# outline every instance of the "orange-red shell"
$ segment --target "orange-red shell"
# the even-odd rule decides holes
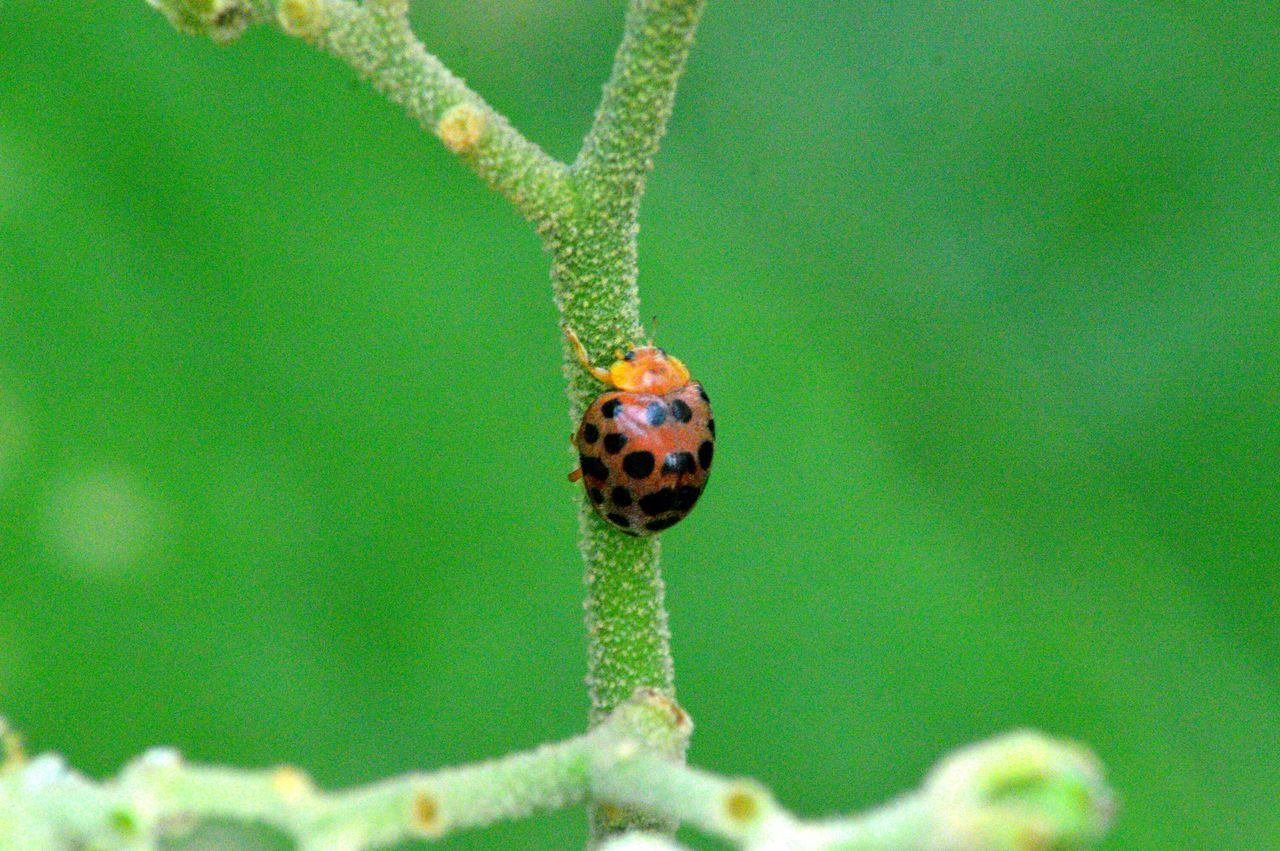
[[[707,394],[698,382],[691,382],[667,394],[613,391],[602,394],[587,409],[575,438],[586,493],[595,510],[609,522],[631,535],[647,535],[669,528],[688,514],[706,486],[714,454],[715,426]]]

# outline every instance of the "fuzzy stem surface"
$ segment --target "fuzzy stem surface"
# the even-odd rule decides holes
[[[323,0],[320,7],[326,25],[318,29],[313,41],[351,65],[383,93],[440,138],[495,190],[512,202],[546,238],[571,210],[571,194],[567,179],[567,168],[525,137],[424,47],[408,25],[407,4],[384,2],[358,4],[344,0]]]
[[[207,36],[222,44],[234,41],[252,24],[267,22],[344,60],[390,100],[400,106],[470,166],[493,189],[507,198],[546,240],[573,209],[573,193],[566,165],[547,155],[426,49],[410,27],[407,0],[368,0],[362,4],[346,0],[146,0],[183,32]]]
[[[28,851],[156,849],[200,819],[219,818],[273,825],[305,849],[340,851],[385,847],[408,838],[438,839],[455,832],[591,799],[649,814],[653,821],[677,820],[739,848],[768,851],[1024,851],[1031,848],[1083,851],[1097,844],[1112,817],[1113,795],[1095,758],[1085,748],[1029,731],[1016,732],[956,751],[936,766],[920,789],[865,815],[806,822],[782,808],[761,784],[688,767],[678,757],[693,728],[690,719],[674,702],[654,691],[641,691],[586,735],[484,763],[404,776],[340,792],[319,792],[303,772],[287,767],[258,771],[186,765],[174,750],[154,749],[129,765],[117,778],[97,783],[69,769],[60,757],[49,753],[29,760],[12,746],[0,766],[0,848]],[[661,834],[644,836],[634,832],[602,838],[600,847],[654,850],[674,847]]]
[[[592,200],[605,206],[634,212],[643,191],[643,184],[671,115],[678,81],[683,71],[706,0],[631,0],[625,20],[623,38],[593,123],[574,166],[575,177],[585,186],[592,187]]]
[[[570,174],[578,198],[574,226],[552,244],[554,297],[564,319],[595,357],[636,344],[645,338],[639,312],[637,218],[645,180],[665,129],[705,0],[630,0],[624,26],[624,33],[596,117]],[[580,495],[580,547],[586,564],[588,675],[592,723],[598,723],[638,688],[654,688],[674,699],[675,687],[664,585],[659,567],[660,545],[657,537],[630,538],[601,520]],[[592,841],[632,829],[673,830],[674,823],[616,807],[594,807],[592,814]],[[567,343],[563,351],[573,423],[602,388],[581,370]],[[683,760],[683,748],[673,756]]]
[[[661,546],[657,536],[638,538],[627,536],[600,518],[578,487],[579,545],[585,565],[587,657],[587,679],[591,724],[597,724],[639,688],[650,688],[674,699],[675,686],[664,584],[659,565]],[[564,321],[581,337],[592,356],[630,346],[643,337],[636,280],[636,253],[634,235],[627,236],[609,223],[580,213],[573,228],[564,231],[565,241],[553,244],[553,290]],[[591,818],[592,842],[631,828],[671,832],[675,825],[667,820],[656,820],[629,809],[594,807]],[[575,428],[587,406],[604,388],[581,368],[566,341],[564,353],[571,421]]]

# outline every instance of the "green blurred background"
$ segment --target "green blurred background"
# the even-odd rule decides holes
[[[663,538],[680,696],[699,723],[691,758],[713,770],[757,776],[806,815],[868,807],[912,786],[947,749],[1022,724],[1081,739],[1097,748],[1123,798],[1110,849],[1280,849],[1280,416],[1280,6],[1237,2],[711,2],[646,203],[641,246],[644,311],[714,397],[721,436],[713,485],[695,515]],[[172,743],[193,759],[251,766],[296,762],[329,787],[499,754],[580,731],[586,714],[580,573],[557,326],[543,254],[530,230],[435,142],[336,62],[264,28],[226,49],[177,34],[140,0],[87,4],[11,0],[0,22],[0,708],[38,750],[55,749],[99,777],[151,744]],[[621,27],[620,0],[417,0],[413,17],[428,45],[554,155],[571,157],[589,121]],[[445,848],[576,847],[585,834],[577,811],[456,837]]]

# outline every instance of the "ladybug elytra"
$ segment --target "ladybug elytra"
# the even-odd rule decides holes
[[[581,466],[569,475],[570,481],[582,480],[590,503],[605,520],[629,535],[643,536],[666,530],[690,513],[705,488],[714,455],[715,425],[707,394],[700,383],[692,381],[685,365],[658,347],[646,346],[616,353],[618,359],[606,370],[592,365],[578,337],[567,326],[564,331],[585,371],[614,389],[600,394],[587,408],[574,438]]]

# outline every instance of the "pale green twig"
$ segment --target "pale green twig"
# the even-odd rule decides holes
[[[344,59],[437,135],[536,224],[553,255],[553,292],[564,319],[596,355],[642,338],[637,283],[636,214],[643,183],[670,113],[676,87],[704,0],[632,0],[626,17],[625,34],[596,119],[572,172],[527,140],[425,49],[408,26],[406,0],[217,0],[148,0],[181,29],[230,42],[253,21],[269,22]],[[657,538],[635,540],[617,532],[582,505],[581,547],[586,563],[589,685],[593,720],[598,721],[639,686],[675,693]],[[571,418],[575,420],[601,387],[582,373],[566,348]]]
[[[408,23],[406,0],[375,0],[362,5],[348,0],[147,0],[184,31],[207,35],[223,43],[235,39],[253,21],[273,23],[288,33],[312,42],[347,62],[469,164],[488,184],[510,200],[547,238],[572,210],[572,192],[567,179],[567,168],[532,143],[421,45]]]
[[[360,6],[346,0],[308,0],[329,19],[316,31],[315,42],[348,62],[390,98],[442,139],[446,146],[461,157],[496,190],[507,198],[547,237],[572,211],[572,199],[564,165],[553,159],[513,128],[510,123],[427,51],[413,33],[406,16],[407,3],[373,3]],[[290,6],[307,5],[296,0],[285,0],[281,6],[281,20],[288,23]]]
[[[819,821],[802,821],[779,806],[767,790],[752,780],[728,779],[666,759],[623,740],[610,748],[593,748],[593,791],[598,797],[664,815],[754,851],[888,851],[897,849],[1013,851],[1089,849],[1100,839],[1112,816],[1113,800],[1096,759],[1083,747],[1022,730],[956,752],[938,764],[920,791],[903,797],[874,812],[852,817]]]
[[[677,84],[685,65],[706,0],[632,0],[628,9],[622,41],[593,124],[574,165],[575,176],[595,204],[619,210],[634,209],[642,193],[644,177],[649,170],[672,111]]]
[[[626,18],[624,35],[594,123],[571,174],[581,202],[574,229],[556,249],[553,277],[557,302],[565,319],[593,353],[608,353],[643,340],[637,284],[636,215],[644,181],[667,121],[704,0],[631,0]],[[674,681],[656,539],[630,539],[608,526],[584,505],[582,519],[582,548],[587,564],[588,600],[589,682],[593,716],[598,721],[638,687],[653,687],[674,694]],[[571,417],[575,419],[602,387],[583,373],[566,345],[565,362],[570,378]]]
[[[704,0],[631,0],[621,45],[597,117],[572,171],[543,153],[427,52],[408,25],[406,0],[237,0],[149,0],[182,30],[208,35],[222,42],[233,40],[251,21],[268,21],[343,58],[433,132],[533,221],[553,255],[553,292],[563,317],[593,352],[608,352],[641,337],[637,280],[636,217],[644,180],[665,127]],[[592,722],[598,722],[637,688],[650,687],[674,697],[674,674],[656,538],[632,539],[606,524],[582,501],[580,505],[581,548],[586,565],[589,692]],[[584,376],[566,348],[571,416],[575,421],[600,387]],[[668,827],[615,811],[609,819],[596,813],[594,837],[632,826]]]
[[[1031,848],[1084,849],[1094,844],[1110,816],[1110,794],[1092,757],[1078,747],[1031,733],[1014,734],[957,752],[934,770],[923,789],[869,815],[816,822],[801,821],[781,808],[758,783],[725,778],[685,766],[674,758],[691,732],[687,715],[657,692],[642,692],[586,735],[482,764],[409,775],[344,792],[322,793],[296,768],[249,771],[185,765],[173,750],[155,749],[134,762],[115,780],[96,784],[71,771],[54,755],[10,762],[0,774],[0,847],[11,849],[153,849],[160,838],[212,816],[272,825],[311,851],[346,851],[382,847],[410,837],[435,839],[460,830],[570,805],[588,798],[634,808],[655,818],[681,821],[742,848],[765,851],[887,851],[891,849],[1020,851]],[[614,851],[678,848],[663,837],[633,835],[604,843]]]
[[[639,316],[637,217],[643,186],[671,112],[677,86],[704,4],[703,0],[630,0],[624,26],[624,34],[593,125],[571,172],[580,207],[573,224],[553,246],[553,292],[563,317],[592,353],[610,353],[617,347],[625,348],[645,338]],[[588,682],[593,720],[599,721],[638,687],[656,688],[674,698],[675,687],[663,582],[659,568],[660,546],[656,538],[632,539],[605,523],[583,500],[580,506],[580,545],[586,563],[588,656]],[[592,835],[595,840],[632,827],[670,829],[674,826],[618,810],[595,808],[592,818]],[[570,415],[575,421],[601,387],[579,369],[567,344],[563,358],[569,379]]]
[[[156,840],[176,827],[190,827],[196,820],[216,817],[271,825],[309,849],[342,851],[381,847],[409,838],[433,839],[468,828],[524,817],[538,810],[558,809],[584,800],[593,784],[592,752],[603,742],[625,738],[650,752],[668,755],[689,738],[690,721],[671,701],[656,693],[639,693],[590,734],[483,763],[431,772],[411,774],[342,792],[321,793],[300,770],[288,767],[257,771],[187,765],[171,749],[154,749],[129,765],[116,780],[96,785],[72,770],[57,755],[44,755],[28,762],[12,751],[0,771],[0,849],[23,847],[24,836],[41,836],[41,851],[77,848],[88,842],[94,848],[152,848]]]
[[[115,781],[95,785],[66,767],[58,756],[42,755],[8,777],[0,777],[0,848],[20,847],[24,834],[37,827],[39,835],[56,837],[58,841],[35,846],[50,851],[90,843],[93,848],[152,848],[156,840],[199,819],[222,818],[272,825],[308,849],[357,849],[382,847],[407,838],[435,838],[462,829],[518,818],[539,810],[556,809],[583,799],[588,783],[588,740],[581,737],[486,763],[432,773],[408,775],[340,793],[320,794],[302,772],[289,767],[257,772],[183,764],[174,751],[155,749],[134,762]]]

